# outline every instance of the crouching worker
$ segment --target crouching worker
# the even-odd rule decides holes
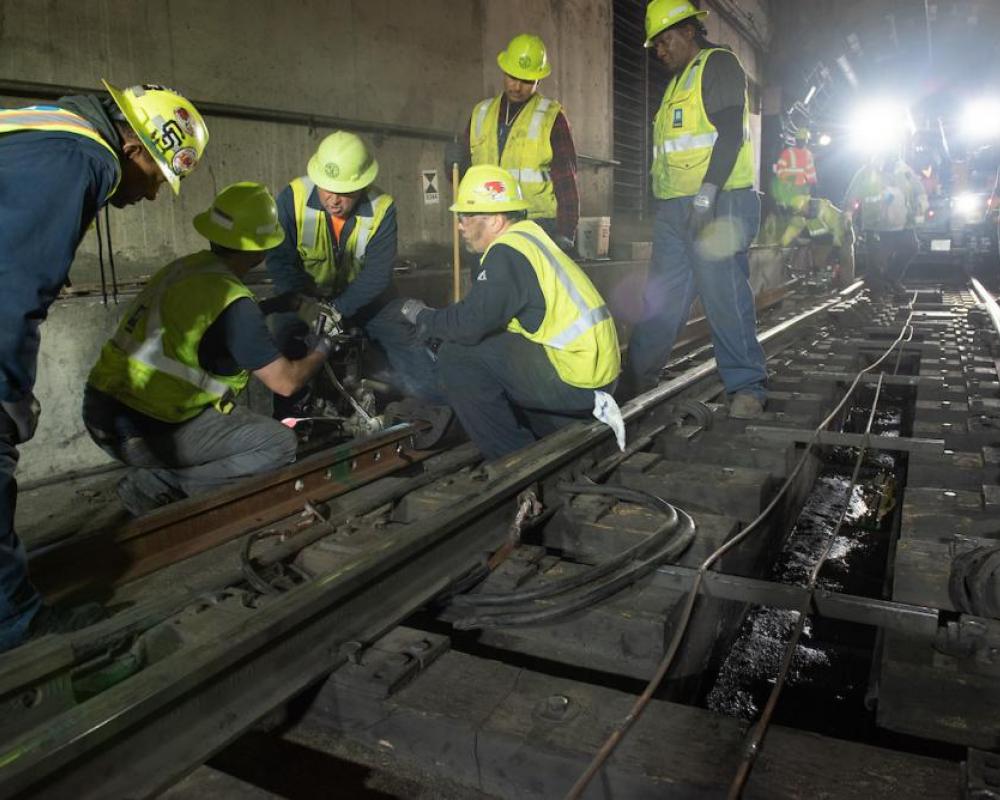
[[[321,337],[303,359],[291,361],[280,354],[267,329],[263,313],[242,278],[284,239],[273,197],[263,185],[244,182],[227,187],[215,199],[210,209],[194,218],[194,228],[210,242],[210,249],[178,259],[158,272],[128,308],[114,336],[105,344],[88,380],[84,400],[84,422],[94,441],[109,454],[133,468],[118,485],[118,494],[126,509],[136,516],[183,497],[217,489],[250,476],[282,467],[296,459],[296,435],[278,421],[233,404],[252,374],[278,395],[288,396],[299,390],[320,369],[330,351],[330,340]]]
[[[444,389],[465,430],[487,459],[494,459],[521,448],[579,418],[588,416],[595,406],[595,390],[612,391],[620,371],[620,355],[614,323],[605,302],[586,275],[527,214],[528,205],[511,173],[495,165],[472,166],[461,181],[452,211],[458,212],[460,230],[467,248],[481,255],[481,269],[465,300],[437,311],[412,298],[403,304],[402,314],[416,326],[419,338],[441,340],[438,365]]]

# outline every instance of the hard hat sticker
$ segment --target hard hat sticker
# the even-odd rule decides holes
[[[174,118],[185,132],[190,136],[195,136],[195,123],[190,113],[187,109],[180,107],[175,107],[173,114]]]
[[[340,173],[340,168],[336,163],[330,162],[324,166],[324,172],[329,178],[334,179],[338,177]]]
[[[197,156],[196,151],[192,148],[182,148],[174,154],[171,165],[175,174],[182,176],[193,170],[197,163]]]
[[[500,181],[489,181],[483,184],[482,188],[492,201],[507,201],[508,199],[506,186]]]
[[[519,66],[523,68],[529,68],[531,65],[531,60],[530,56],[526,54],[523,54],[519,57],[518,62]]]
[[[165,122],[162,126],[159,133],[160,141],[157,145],[163,150],[174,150],[180,147],[183,142],[183,131],[176,120],[170,119]]]

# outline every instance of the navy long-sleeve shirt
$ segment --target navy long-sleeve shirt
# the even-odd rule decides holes
[[[38,327],[64,284],[79,243],[114,184],[119,167],[113,154],[96,142],[71,133],[26,131],[0,135],[0,312],[0,400],[17,401],[34,386],[39,338]]]
[[[503,331],[511,320],[516,317],[524,329],[530,332],[536,331],[544,319],[546,305],[534,268],[522,253],[505,244],[498,244],[489,249],[482,263],[482,267],[467,296],[459,302],[442,309],[426,309],[419,314],[417,320],[420,338],[440,339],[466,345],[475,345],[488,335]]]
[[[332,299],[334,305],[345,318],[350,318],[381,296],[392,284],[393,268],[397,253],[397,216],[394,202],[376,231],[367,244],[364,266],[352,282],[338,295]],[[279,221],[285,233],[285,241],[267,255],[266,266],[277,293],[298,292],[313,294],[318,290],[312,276],[305,271],[297,249],[298,244],[293,193],[289,185],[278,194],[277,201]],[[345,245],[359,216],[373,216],[372,205],[366,196],[361,197],[343,227],[339,241],[335,235],[329,215],[320,203],[317,190],[314,188],[307,202],[309,206],[324,213],[331,242],[337,242],[337,264],[346,266]]]

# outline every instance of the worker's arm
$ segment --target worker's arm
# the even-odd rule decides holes
[[[78,245],[114,183],[118,170],[115,158],[103,146],[75,135],[26,132],[0,138],[0,327],[0,401],[15,402],[29,393],[34,385],[39,341],[38,328],[65,282]]]
[[[393,268],[397,253],[397,220],[396,207],[393,202],[367,246],[364,266],[355,278],[342,293],[333,299],[333,305],[346,318],[350,318],[379,297],[392,284]]]
[[[199,362],[205,370],[217,375],[231,375],[245,369],[257,377],[272,391],[283,396],[290,396],[303,387],[321,367],[329,351],[328,345],[321,345],[301,359],[291,360],[281,355],[270,334],[263,313],[255,301],[249,298],[240,298],[231,303],[212,324],[203,336],[198,351]]]
[[[702,97],[708,119],[717,130],[718,137],[713,148],[704,182],[722,189],[733,170],[745,135],[743,121],[746,93],[746,76],[735,55],[719,50],[706,59],[702,80]]]
[[[417,316],[418,334],[422,338],[440,339],[466,345],[474,345],[490,334],[504,330],[512,318],[517,317],[524,328],[530,331],[537,330],[544,316],[545,304],[534,270],[523,255],[509,246],[501,244],[492,247],[483,262],[482,267],[467,296],[461,301],[442,309],[426,309]]]
[[[291,187],[287,185],[276,198],[279,222],[285,234],[283,242],[277,247],[269,251],[266,258],[266,266],[267,272],[275,287],[275,293],[279,295],[294,292],[299,292],[312,295],[316,294],[317,290],[314,280],[304,269],[298,252],[297,231],[294,209],[294,199]]]
[[[575,240],[580,208],[577,178],[577,157],[570,127],[564,114],[560,112],[556,117],[550,137],[550,144],[553,154],[550,170],[550,174],[557,203],[557,217],[556,222],[557,232],[571,241]]]

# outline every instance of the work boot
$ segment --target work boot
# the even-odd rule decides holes
[[[729,417],[736,419],[753,419],[758,418],[764,413],[764,402],[758,395],[748,392],[738,392],[731,399],[729,406]]]
[[[173,492],[166,484],[162,484],[154,474],[154,470],[144,469],[131,469],[118,483],[116,489],[117,496],[126,510],[134,517],[138,517],[183,498],[183,494]]]
[[[109,616],[107,611],[101,604],[91,602],[69,607],[42,605],[29,626],[28,638],[33,639],[48,634],[64,634],[83,629],[104,620]]]

